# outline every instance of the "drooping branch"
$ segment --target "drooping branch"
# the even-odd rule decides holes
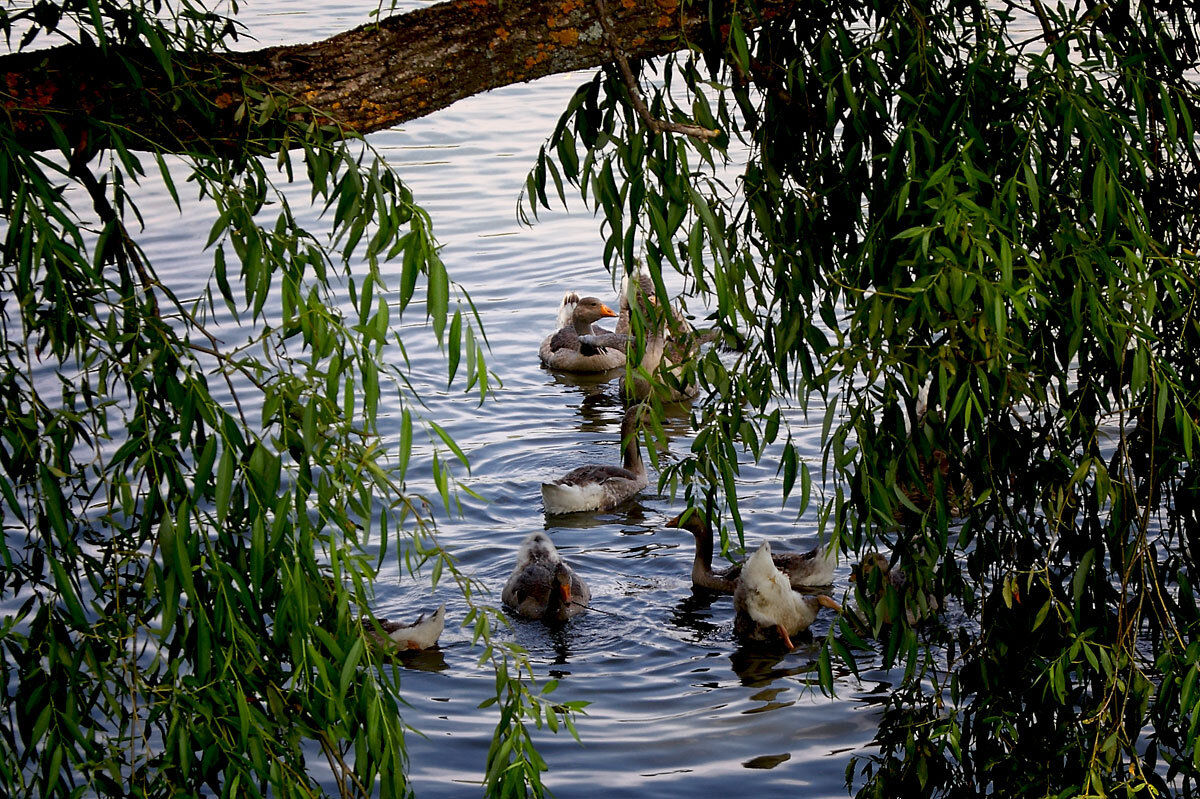
[[[173,151],[243,150],[264,95],[286,105],[293,117],[364,134],[412,120],[478,93],[551,74],[595,67],[613,61],[613,51],[588,0],[540,0],[498,3],[494,0],[452,0],[351,30],[316,43],[274,47],[246,53],[175,55],[176,82],[169,81],[150,51],[70,46],[0,57],[0,97],[19,145],[35,150],[58,148],[51,121],[64,132],[71,147],[77,145],[86,130],[98,147],[97,129],[113,124],[130,132],[125,145],[141,137],[145,147]],[[681,5],[679,0],[625,0],[609,8],[608,23],[628,57],[643,58],[666,54],[692,43],[713,47],[706,4]],[[267,131],[256,131],[251,151],[272,151],[283,144]],[[782,0],[759,3],[763,17],[787,13],[793,4]]]
[[[707,129],[697,125],[680,124],[654,118],[646,104],[624,51],[620,45],[609,21],[609,12],[604,0],[594,0],[598,13],[597,17],[606,40],[611,48],[618,67],[629,93],[629,99],[635,110],[649,128],[657,133],[672,132],[704,139],[712,139],[719,135],[720,131]]]

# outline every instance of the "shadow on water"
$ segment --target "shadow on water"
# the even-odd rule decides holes
[[[574,529],[581,530],[612,526],[616,521],[631,525],[648,528],[652,521],[661,517],[661,513],[648,507],[636,497],[608,511],[603,512],[589,511],[562,514],[544,515],[543,529],[548,531],[558,529]]]
[[[433,673],[446,671],[449,667],[443,650],[439,647],[414,651],[402,650],[395,653],[394,660],[405,668]]]
[[[796,652],[792,653],[760,647],[741,646],[729,656],[731,666],[743,686],[752,687],[767,687],[780,680],[801,675],[807,675],[815,671],[818,648],[809,635]],[[803,659],[811,656],[812,660],[792,661],[798,656]],[[786,660],[795,665],[783,665]]]
[[[555,666],[564,666],[569,664],[574,651],[574,644],[579,633],[579,628],[587,614],[557,623],[520,617],[505,608],[505,612],[511,621],[515,640],[529,652],[547,655],[554,653],[550,663]],[[556,679],[570,674],[570,670],[562,670],[557,673],[552,668],[551,675]]]
[[[791,759],[791,753],[783,753],[775,755],[764,755],[752,758],[742,763],[744,767],[750,769],[771,769]]]
[[[691,634],[687,639],[694,643],[704,643],[712,640],[720,633],[730,627],[730,622],[719,623],[714,620],[716,614],[712,611],[712,605],[722,595],[706,590],[693,588],[692,593],[679,601],[672,609],[668,621],[673,626]]]

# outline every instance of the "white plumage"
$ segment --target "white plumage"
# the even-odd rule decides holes
[[[626,412],[621,425],[621,434],[623,458],[622,466],[608,465],[588,465],[576,468],[559,478],[541,486],[545,513],[549,515],[610,509],[627,500],[647,486],[648,480],[637,437],[637,425],[642,406],[633,404]]]
[[[793,591],[788,577],[773,564],[769,542],[764,541],[743,567],[734,595],[735,629],[740,636],[749,640],[772,642],[782,640],[789,650],[795,648],[790,637],[808,628],[815,619],[820,605],[840,610],[840,606],[828,596],[805,596]]]
[[[399,649],[410,650],[428,649],[436,644],[444,628],[445,612],[444,603],[428,618],[422,613],[415,622],[407,623],[392,622],[386,619],[379,620],[380,625],[390,642]]]

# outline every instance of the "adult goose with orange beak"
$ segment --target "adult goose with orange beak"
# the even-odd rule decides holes
[[[583,341],[579,337],[609,333],[593,324],[603,317],[618,317],[618,314],[596,297],[579,297],[575,292],[568,292],[564,297],[558,315],[559,328],[552,334],[544,339],[539,349],[540,360],[549,368],[572,372],[603,372],[625,365],[625,348],[602,348]]]

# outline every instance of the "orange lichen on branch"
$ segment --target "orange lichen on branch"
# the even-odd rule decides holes
[[[359,111],[364,120],[362,127],[372,130],[382,129],[390,126],[396,122],[400,121],[401,114],[399,110],[382,105],[363,98],[359,104]]]
[[[228,92],[220,92],[214,99],[214,105],[219,109],[224,110],[229,108],[239,102],[239,98]]]
[[[679,4],[678,0],[655,0],[655,3],[662,13],[656,20],[656,25],[661,28],[671,26],[672,20],[677,14],[679,8]]]
[[[584,7],[582,0],[565,0],[560,5],[560,10],[563,15],[567,15]]]
[[[46,108],[52,105],[58,90],[57,85],[48,80],[23,80],[23,76],[10,72],[5,75],[6,95],[4,104],[6,108]],[[81,96],[90,97],[93,93],[85,85],[81,92]]]
[[[501,41],[505,42],[510,38],[510,33],[507,29],[503,28],[497,28],[495,31],[495,37]]]
[[[536,52],[525,59],[525,65],[526,69],[531,69],[537,65],[549,60],[550,56],[549,48],[544,44],[539,43],[536,48]]]
[[[574,28],[571,28],[560,31],[550,31],[549,37],[560,45],[567,47],[573,47],[578,43],[579,37],[579,31]]]

